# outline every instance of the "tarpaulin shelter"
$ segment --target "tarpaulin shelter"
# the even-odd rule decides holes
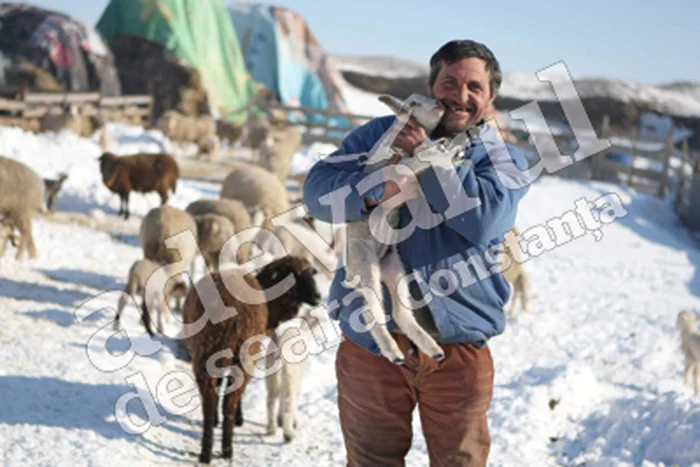
[[[106,43],[93,27],[62,14],[21,3],[0,3],[0,85],[20,85],[26,83],[31,90],[84,92],[98,91],[107,96],[119,95],[121,91],[113,57]]]
[[[96,28],[110,44],[120,37],[139,38],[159,45],[198,71],[212,107],[217,112],[223,116],[234,110],[245,107],[253,96],[253,83],[246,69],[235,31],[227,10],[221,0],[111,0],[102,15]],[[239,114],[234,120],[241,121],[246,114]],[[138,60],[129,66],[139,66]],[[122,68],[122,64],[118,59],[118,66]]]
[[[347,108],[342,96],[342,77],[330,64],[326,54],[302,17],[287,9],[263,4],[234,4],[229,8],[245,59],[247,68],[253,78],[275,94],[282,105],[309,107],[337,112],[347,112]]]

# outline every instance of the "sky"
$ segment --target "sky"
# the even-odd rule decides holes
[[[642,1],[636,0],[589,0],[573,2],[555,2],[540,0],[490,2],[461,0],[346,0],[342,2],[331,0],[276,0],[273,4],[290,8],[303,16],[323,47],[330,53],[358,55],[387,55],[427,63],[432,53],[450,39],[474,39],[487,45],[497,57],[503,70],[533,73],[562,60],[574,76],[617,78],[652,84],[658,84],[676,81],[700,81],[700,2],[693,0]],[[33,0],[28,3],[63,12],[92,24],[96,24],[108,0]]]

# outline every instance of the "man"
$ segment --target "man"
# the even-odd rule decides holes
[[[353,290],[346,287],[344,268],[340,268],[332,284],[329,299],[332,315],[337,319],[346,338],[338,349],[336,364],[339,412],[350,467],[402,466],[412,441],[411,416],[417,404],[432,466],[485,466],[491,444],[486,416],[492,395],[494,371],[487,340],[503,331],[505,323],[503,309],[511,290],[493,263],[496,249],[503,241],[503,234],[513,227],[518,203],[526,191],[520,173],[527,168],[523,155],[505,146],[484,118],[501,84],[501,69],[488,47],[468,39],[446,43],[430,58],[430,94],[446,108],[443,119],[431,136],[411,119],[401,130],[392,143],[409,154],[428,138],[469,136],[464,161],[449,168],[432,167],[415,177],[377,183],[368,189],[362,162],[375,154],[385,135],[402,123],[392,116],[374,119],[348,135],[338,150],[312,167],[304,184],[304,200],[311,216],[327,221],[350,221],[367,218],[376,206],[393,197],[418,190],[423,198],[410,200],[400,207],[401,227],[414,222],[413,232],[396,246],[407,273],[412,273],[412,296],[417,290],[415,316],[420,325],[435,337],[445,352],[445,359],[438,362],[421,353],[391,321],[389,327],[407,361],[397,366],[382,356],[358,313],[362,308],[361,300],[347,300]]]

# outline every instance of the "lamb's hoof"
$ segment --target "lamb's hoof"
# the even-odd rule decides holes
[[[360,283],[360,275],[358,274],[354,274],[351,279],[346,278],[341,284],[344,287],[350,289],[354,289],[358,287]]]
[[[294,440],[295,435],[292,433],[284,433],[284,441],[285,443],[289,443]]]
[[[273,425],[267,427],[266,434],[269,436],[275,435],[277,430],[277,427]]]
[[[397,357],[399,356],[392,358],[392,363],[396,364],[397,365],[402,365],[406,362],[405,361],[404,357]]]
[[[445,354],[441,352],[440,353],[434,354],[432,357],[434,360],[439,362],[440,361],[444,360],[445,356]]]

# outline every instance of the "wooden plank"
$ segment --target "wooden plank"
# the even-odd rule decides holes
[[[99,105],[103,107],[110,107],[132,105],[152,105],[153,100],[151,95],[130,95],[128,96],[104,96],[99,100]]]
[[[660,181],[660,185],[658,193],[657,192],[658,196],[665,196],[666,194],[669,178],[669,174],[670,160],[674,147],[674,140],[673,138],[674,130],[673,126],[669,131],[667,139],[667,144],[661,180]]]
[[[61,103],[74,104],[88,102],[94,102],[100,100],[100,93],[94,92],[88,93],[29,93],[26,97],[26,102],[32,104],[50,104]]]
[[[0,98],[0,110],[16,111],[20,111],[26,109],[26,103],[22,101],[10,99]]]

